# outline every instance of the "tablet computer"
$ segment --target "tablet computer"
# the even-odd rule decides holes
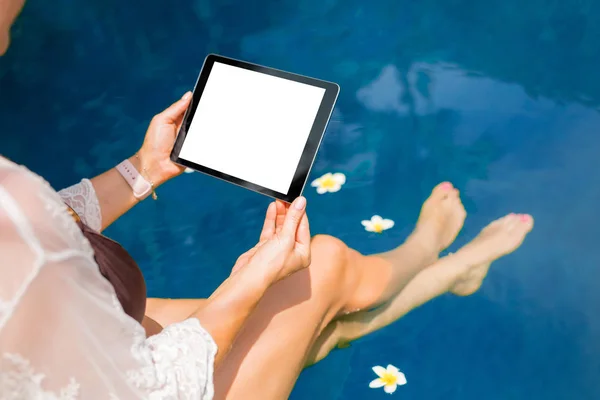
[[[206,58],[194,89],[192,101],[188,109],[176,140],[171,158],[176,163],[280,200],[291,202],[301,194],[321,142],[339,92],[338,84],[212,54]]]

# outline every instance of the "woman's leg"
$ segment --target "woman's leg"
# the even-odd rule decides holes
[[[501,257],[514,251],[520,246],[526,235],[533,228],[533,219],[526,215],[510,215],[491,223],[471,242],[452,255],[443,258],[421,272],[397,295],[384,305],[375,310],[356,313],[337,319],[328,325],[313,347],[306,363],[307,366],[320,361],[334,348],[364,336],[394,322],[412,310],[440,295],[449,292],[462,296],[467,296],[478,290],[492,262]]]
[[[206,299],[175,299],[153,298],[148,298],[146,304],[146,317],[151,319],[157,323],[163,328],[173,323],[180,322],[186,319],[203,305]]]
[[[146,336],[149,337],[161,332],[163,328],[173,323],[180,322],[188,318],[193,313],[198,310],[207,299],[176,299],[154,298],[147,298],[145,314],[142,324],[146,332]]]
[[[324,247],[326,253],[330,245],[341,248],[340,256],[345,257],[347,253],[351,253],[354,258],[359,257],[360,261],[367,264],[374,263],[371,269],[379,272],[372,274],[365,274],[360,286],[365,288],[367,297],[373,297],[373,292],[380,291],[380,295],[374,295],[382,302],[393,296],[417,273],[423,268],[431,264],[437,259],[439,252],[450,245],[461,228],[466,215],[460,201],[458,190],[454,189],[450,183],[444,182],[436,187],[429,198],[424,203],[416,225],[416,230],[403,245],[391,251],[372,256],[364,257],[348,248],[340,241],[325,237],[326,246],[319,246],[322,240],[318,239],[312,244],[313,263],[319,263],[321,249]],[[176,299],[148,298],[146,305],[146,318],[163,327],[184,320],[201,307],[205,299]]]
[[[339,240],[326,236],[318,236],[313,239],[312,250],[312,263],[310,267],[279,282],[270,288],[246,324],[223,363],[215,373],[216,399],[282,399],[288,397],[315,341],[334,318],[357,310],[371,308],[389,300],[408,284],[411,279],[434,260],[439,252],[453,241],[464,221],[465,213],[456,191],[449,185],[439,185],[425,203],[416,229],[403,246],[393,251],[378,256],[364,256],[346,246]]]

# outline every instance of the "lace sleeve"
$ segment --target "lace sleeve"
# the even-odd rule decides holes
[[[62,199],[42,180],[30,172],[0,157],[0,397],[7,400],[28,399],[166,399],[194,399],[211,400],[213,396],[213,363],[217,349],[213,340],[195,318],[169,326],[161,333],[146,339],[143,327],[123,312],[112,287],[100,274],[93,257],[93,250],[65,209]]]
[[[71,207],[79,216],[86,225],[98,232],[100,232],[102,228],[102,221],[100,204],[92,183],[89,179],[84,179],[79,183],[58,192],[63,201]]]

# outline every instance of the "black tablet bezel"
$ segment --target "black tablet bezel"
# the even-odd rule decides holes
[[[301,195],[324,134],[339,93],[339,88],[337,84],[267,67],[212,54],[209,54],[205,60],[194,89],[192,101],[186,113],[171,154],[171,160],[176,163],[229,182],[256,192],[291,203],[294,199]],[[295,173],[288,193],[280,193],[272,190],[189,161],[179,157],[180,151],[195,113],[215,61],[221,63],[298,82],[325,89],[324,95]]]

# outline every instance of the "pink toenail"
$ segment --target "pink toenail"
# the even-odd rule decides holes
[[[442,183],[440,187],[444,190],[448,190],[452,188],[453,187],[451,183],[449,182],[445,182],[443,183]]]

